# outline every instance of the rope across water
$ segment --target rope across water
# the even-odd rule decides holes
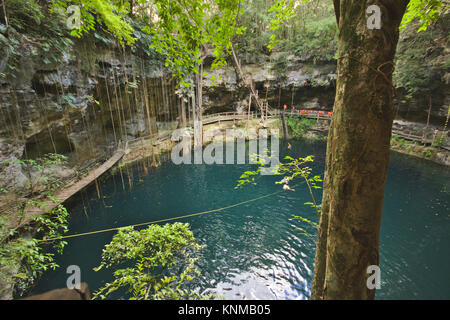
[[[275,192],[244,201],[234,204],[220,208],[185,215],[176,217],[163,219],[147,222],[136,224],[119,227],[117,227],[88,232],[70,235],[52,238],[46,239],[38,240],[39,243],[66,239],[80,237],[102,233],[113,231],[116,231],[123,228],[130,227],[136,227],[153,224],[172,221],[175,220],[208,214],[210,213],[214,213],[218,212],[235,207],[248,203],[254,202],[280,193],[284,192],[284,190],[280,190]]]

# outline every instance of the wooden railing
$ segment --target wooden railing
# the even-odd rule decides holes
[[[259,118],[262,113],[253,111],[249,113],[225,112],[210,114],[203,115],[202,120],[203,124],[205,125],[214,123],[224,121],[246,120]],[[143,136],[127,141],[128,146],[133,145],[138,142],[144,140],[149,140],[153,139],[156,141],[162,141],[166,140],[170,138],[171,134],[172,133],[168,132],[161,136],[159,133],[155,133],[148,135]],[[331,116],[326,115],[312,114],[303,114],[302,117],[305,118],[309,118],[321,120],[330,120]],[[268,110],[268,118],[279,117],[282,111],[278,110]],[[193,120],[187,121],[187,125],[193,125]],[[290,115],[290,113],[286,113],[286,115]],[[294,116],[298,116],[298,114],[294,114]]]
[[[206,125],[218,122],[226,121],[245,120],[260,118],[261,112],[253,112],[248,113],[224,112],[204,115],[202,119],[203,124]],[[143,140],[155,139],[155,141],[163,141],[169,139],[172,133],[168,132],[163,135],[155,134],[139,137],[132,140],[128,140],[127,143],[131,145]],[[426,139],[422,136],[414,135],[395,130],[393,130],[392,134],[408,140],[424,143],[432,143],[431,139]],[[302,118],[331,121],[332,116],[325,112],[321,114],[317,111],[310,111],[310,113],[305,113],[301,114]],[[299,117],[299,112],[293,112],[273,109],[268,111],[268,118],[279,117],[283,111],[286,116]],[[186,124],[189,126],[193,124],[193,119]],[[446,150],[449,147],[443,146]]]

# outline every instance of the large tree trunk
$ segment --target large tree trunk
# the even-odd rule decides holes
[[[389,160],[390,140],[394,114],[392,77],[394,56],[398,40],[398,29],[408,2],[404,0],[334,0],[339,32],[338,45],[339,54],[338,63],[338,76],[334,112],[328,139],[322,208],[316,252],[314,276],[311,299],[374,299],[376,290],[367,288],[367,268],[371,265],[378,265],[379,234],[382,212],[386,174]],[[368,30],[366,9],[374,3],[381,8],[381,29]]]

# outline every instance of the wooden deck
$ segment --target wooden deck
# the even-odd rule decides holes
[[[251,112],[250,114],[244,113],[239,114],[234,112],[227,112],[223,113],[219,113],[204,116],[202,120],[203,125],[214,124],[212,123],[231,121],[237,121],[254,119],[260,117],[260,113]],[[306,118],[320,120],[331,120],[331,116],[324,114],[323,115],[319,114],[303,114],[301,118]],[[268,112],[267,118],[279,117],[282,113],[277,110]],[[290,112],[286,112],[284,116],[290,116]],[[295,113],[291,116],[297,117],[299,115]],[[188,124],[192,125],[192,121]]]
[[[432,145],[434,141],[432,140],[434,139],[427,139],[422,136],[420,136],[409,134],[404,133],[399,131],[393,130],[392,133],[393,136],[397,136],[406,140],[417,142],[427,145]],[[440,148],[450,151],[450,146],[448,145],[442,145],[444,146],[440,146]]]
[[[207,115],[202,118],[203,125],[209,125],[209,124],[231,121],[248,120],[249,118],[248,114],[227,113],[220,113],[218,114]],[[251,114],[249,119],[251,119],[255,118],[255,114]]]
[[[431,139],[424,139],[423,136],[420,136],[409,134],[395,130],[393,130],[392,133],[393,136],[397,136],[406,140],[414,141],[426,144],[432,144],[433,140]]]
[[[86,176],[77,182],[73,184],[56,195],[55,198],[59,200],[56,203],[50,200],[46,201],[42,207],[38,208],[34,207],[30,207],[25,209],[24,217],[19,226],[24,225],[31,221],[34,216],[38,216],[51,210],[71,197],[97,179],[116,164],[125,154],[126,147],[123,149],[119,149],[113,154],[114,155],[97,168],[92,171]]]

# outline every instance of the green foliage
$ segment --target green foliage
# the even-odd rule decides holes
[[[391,146],[399,146],[397,147],[402,148],[407,142],[406,140],[397,136],[392,136],[391,141]]]
[[[291,52],[303,59],[324,60],[328,61],[335,58],[337,47],[335,39],[336,31],[336,21],[331,1],[316,0],[314,1],[300,1],[302,2],[289,1],[290,4],[281,9],[275,4],[273,8],[277,11],[277,16],[281,15],[282,18],[275,19],[272,23],[271,30],[278,31],[283,24],[282,32],[272,34],[269,46],[272,50],[274,46],[273,39],[278,38],[280,50]],[[285,22],[294,17],[298,18],[287,23]],[[292,3],[296,3],[294,7]]]
[[[274,19],[270,20],[270,31],[276,31],[289,20],[295,16],[294,5],[296,1],[290,0],[277,0],[273,6],[269,9],[269,13],[274,13],[275,15]],[[270,37],[270,41],[267,48],[271,51],[273,50],[275,46],[279,41],[277,38],[274,32]],[[301,0],[305,3],[306,3],[306,0]]]
[[[132,52],[139,57],[147,58],[145,62],[145,66],[151,68],[156,64],[160,65],[164,60],[164,56],[151,47],[153,42],[152,36],[149,33],[145,31],[145,28],[148,27],[149,23],[145,22],[145,19],[140,19],[136,18],[130,19],[129,17],[130,24],[133,29],[133,37],[137,38],[132,49]]]
[[[305,181],[312,200],[312,202],[305,203],[305,205],[309,205],[315,210],[318,217],[320,216],[321,206],[317,204],[314,194],[313,190],[322,188],[317,184],[323,182],[320,176],[311,176],[312,172],[312,168],[306,164],[310,163],[314,161],[314,157],[311,155],[303,158],[302,157],[295,159],[289,156],[285,156],[285,160],[289,160],[289,162],[280,164],[278,170],[277,175],[281,175],[285,177],[282,180],[277,182],[277,184],[283,184],[287,185],[297,177],[301,178]]]
[[[321,60],[328,61],[336,59],[337,44],[335,39],[337,32],[335,15],[332,1],[324,0],[310,0],[306,1],[280,0],[273,1],[254,0],[247,2],[244,13],[240,20],[241,25],[246,27],[247,33],[240,39],[240,52],[245,56],[249,52],[255,54],[265,53],[261,47],[261,43],[268,44],[269,51],[277,50],[288,52],[306,60],[311,59],[315,61]],[[402,30],[413,21],[418,21],[417,31],[423,31],[441,16],[448,12],[448,4],[441,0],[411,0],[407,12],[404,17],[401,28]]]
[[[445,137],[441,134],[441,135],[436,137],[433,142],[433,147],[439,148],[443,146],[445,141]]]
[[[58,266],[54,261],[54,254],[48,252],[49,247],[56,250],[58,254],[62,254],[63,249],[67,242],[63,241],[49,242],[44,248],[36,238],[48,239],[62,236],[67,230],[67,222],[68,212],[63,206],[59,206],[48,213],[35,217],[31,223],[24,229],[10,228],[9,218],[5,216],[0,216],[0,281],[4,287],[8,285],[13,287],[16,294],[20,296],[42,273],[50,269],[55,270]],[[34,234],[35,238],[23,235],[31,232]]]
[[[256,179],[260,174],[261,172],[268,162],[268,150],[265,150],[265,154],[261,155],[257,154],[254,154],[250,155],[250,162],[255,164],[258,166],[256,170],[252,170],[246,171],[241,175],[237,182],[238,182],[234,189],[238,189],[243,187],[243,186],[247,184],[251,184],[256,185]]]
[[[337,50],[337,42],[335,41],[336,29],[336,24],[335,17],[330,14],[322,17],[318,17],[315,19],[309,18],[302,32],[297,35],[293,44],[287,44],[287,47],[292,49],[296,55],[305,59],[312,59],[315,61],[320,60],[329,61],[335,58]]]
[[[236,26],[237,17],[240,12],[240,0],[214,0],[214,11],[210,2],[202,0],[178,1],[157,0],[153,2],[159,19],[151,26],[144,28],[153,38],[152,48],[166,56],[166,64],[181,80],[181,85],[186,86],[184,78],[187,74],[198,72],[198,65],[202,63],[204,51],[204,46],[208,44],[212,46],[215,59],[212,64],[212,70],[226,65],[226,57],[231,53],[231,37],[242,32],[242,28]]]
[[[433,157],[433,156],[439,149],[439,148],[443,142],[439,141],[439,137],[436,138],[431,146],[422,145],[416,142],[407,140],[396,136],[392,136],[391,141],[391,147],[395,150],[406,153],[416,156],[429,159]]]
[[[323,182],[320,176],[312,176],[312,168],[307,165],[314,161],[314,157],[311,155],[303,158],[301,157],[295,159],[289,156],[285,156],[286,163],[280,163],[274,174],[284,176],[281,180],[276,182],[276,184],[282,184],[285,189],[292,190],[289,186],[290,182],[294,181],[297,177],[302,179],[306,183],[312,202],[306,202],[305,205],[312,207],[319,218],[321,210],[321,205],[317,203],[314,194],[314,189],[322,189],[318,184]],[[264,167],[267,162],[267,155],[252,155],[252,159],[258,166],[256,170],[244,172],[238,180],[235,189],[239,189],[248,184],[256,185],[256,178]],[[299,216],[295,216],[294,219],[300,223],[304,223],[317,228],[318,224],[306,218]],[[297,231],[300,231],[301,234],[309,236],[309,233],[303,227],[296,227]]]
[[[208,298],[212,296],[203,296],[182,288],[184,283],[193,279],[199,272],[194,265],[196,259],[191,256],[201,248],[195,239],[187,224],[175,223],[162,226],[158,225],[152,225],[145,229],[138,231],[130,227],[120,229],[109,244],[104,247],[100,266],[93,270],[97,271],[101,269],[129,265],[133,266],[120,268],[114,271],[114,281],[107,284],[94,293],[94,298],[104,299],[109,295],[121,288],[126,288],[132,299],[185,299],[190,298],[201,299]]]
[[[404,29],[406,25],[417,19],[421,23],[417,31],[418,32],[426,30],[431,23],[435,21],[443,14],[448,12],[448,3],[442,0],[410,0],[408,6],[407,11],[404,16],[401,24],[400,29]]]
[[[13,26],[18,30],[34,29],[35,28],[43,23],[45,17],[41,9],[41,6],[33,0],[8,0],[5,4],[8,20],[9,24]]]
[[[436,88],[436,84],[440,81],[434,81],[436,76],[435,69],[448,69],[446,65],[447,61],[443,61],[440,57],[445,55],[446,45],[448,41],[447,37],[448,29],[446,21],[448,13],[448,4],[441,0],[411,0],[400,27],[402,31],[402,39],[399,43],[396,55],[395,71],[393,75],[393,81],[396,87],[405,89],[406,93],[406,98],[410,99],[418,95],[431,94]],[[442,34],[442,40],[436,41],[439,34]],[[443,46],[438,44],[443,42]],[[437,75],[437,80],[441,77]]]
[[[300,120],[296,117],[289,117],[287,123],[292,132],[292,135],[294,139],[300,139],[304,137],[308,132],[315,124],[316,120],[312,119],[304,118]]]
[[[319,226],[318,223],[300,216],[296,216],[291,220],[295,220],[300,224],[302,224],[306,226],[304,227],[297,226],[295,229],[299,232],[300,235],[308,236],[306,237],[311,237],[311,235],[305,228],[308,226],[312,227],[317,230]]]
[[[260,55],[267,55],[272,51],[282,51],[288,54],[293,54],[305,60],[310,59],[314,61],[323,60],[329,61],[335,58],[337,47],[335,39],[336,31],[336,22],[332,2],[327,0],[318,0],[300,1],[282,0],[278,1],[270,0],[252,0],[245,3],[243,13],[239,20],[239,25],[245,27],[246,32],[241,36],[237,38],[240,56],[248,62],[258,62]]]
[[[63,16],[55,14],[51,15],[48,11],[45,5],[41,5],[37,2],[33,0],[10,0],[5,2],[5,9],[7,20],[0,14],[0,54],[5,55],[6,67],[2,76],[4,78],[16,78],[18,72],[21,67],[21,59],[24,55],[29,56],[34,59],[38,63],[47,64],[60,61],[62,56],[73,43],[68,37],[69,33],[63,24]]]
[[[273,67],[270,69],[277,78],[279,80],[285,79],[287,74],[288,68],[288,60],[289,52],[283,52],[279,54],[272,58]]]
[[[430,151],[428,151],[424,150],[423,152],[423,156],[426,158],[430,158],[432,156],[432,152]]]
[[[60,154],[47,154],[36,159],[17,159],[13,161],[6,161],[0,162],[0,166],[12,164],[19,164],[27,176],[27,182],[28,192],[32,197],[39,187],[42,195],[51,196],[55,190],[61,186],[61,181],[58,179],[51,176],[52,172],[52,166],[57,165],[63,165],[67,163],[67,157]]]
[[[445,72],[447,59],[444,58],[448,41],[447,33],[448,27],[448,20],[444,16],[424,32],[416,33],[420,27],[420,23],[415,22],[408,25],[402,30],[401,37],[397,50],[395,64],[395,70],[393,76],[393,82],[397,88],[403,88],[406,92],[406,98],[410,99],[419,95],[428,94],[432,95],[440,81],[441,76],[440,72]]]
[[[52,0],[52,12],[57,12],[62,13],[67,12],[67,8],[73,5],[80,7],[81,19],[80,29],[74,28],[70,34],[79,38],[84,34],[94,31],[97,23],[105,26],[105,29],[114,35],[122,45],[126,44],[131,45],[137,40],[132,35],[133,30],[131,26],[125,19],[130,9],[128,1],[115,1],[93,0]]]
[[[246,63],[256,63],[262,54],[269,54],[267,46],[270,40],[271,33],[268,27],[271,17],[268,13],[268,11],[274,0],[250,0],[242,2],[243,11],[238,20],[240,27],[245,28],[245,32],[235,37],[234,41],[235,43],[235,48],[238,52],[239,57]]]
[[[136,40],[145,40],[142,31],[150,35],[152,39],[148,46],[152,49],[166,57],[165,63],[181,80],[181,85],[188,85],[184,80],[186,75],[198,72],[197,65],[201,63],[206,45],[211,46],[215,59],[212,65],[212,70],[226,65],[226,59],[230,52],[231,46],[231,38],[242,31],[236,24],[238,14],[241,13],[240,0],[216,0],[212,3],[204,0],[175,1],[165,0],[108,1],[98,0],[52,0],[53,12],[65,12],[70,5],[77,5],[81,10],[81,26],[70,31],[73,36],[80,37],[87,33],[95,31],[97,26],[102,27],[116,37],[122,45],[134,46]],[[131,13],[131,3],[139,9],[135,24],[129,17]]]

